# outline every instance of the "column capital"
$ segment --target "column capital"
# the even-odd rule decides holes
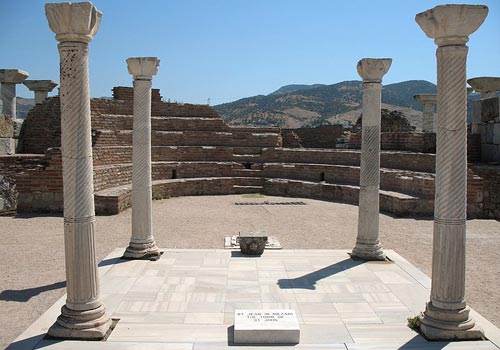
[[[152,76],[158,72],[160,61],[157,57],[131,57],[126,60],[129,74],[133,76],[135,80],[152,80]]]
[[[18,84],[23,82],[29,75],[27,72],[17,69],[0,69],[0,83],[7,83]]]
[[[22,83],[31,91],[39,91],[50,92],[58,85],[55,81],[51,80],[27,80]]]
[[[381,83],[382,77],[386,74],[390,67],[392,62],[392,58],[384,58],[380,59],[370,58],[364,58],[358,61],[357,68],[358,73],[363,79],[363,83]]]
[[[416,101],[423,105],[433,105],[437,104],[437,95],[435,94],[418,94],[413,96]]]
[[[472,78],[467,80],[467,82],[476,92],[483,93],[500,91],[500,77],[475,77],[477,78]]]
[[[429,38],[433,38],[437,46],[464,45],[469,40],[468,36],[477,30],[484,21],[488,13],[488,7],[484,5],[440,5],[416,15],[415,20]]]
[[[49,3],[45,4],[45,11],[48,21],[50,29],[56,34],[55,38],[60,42],[80,42],[87,43],[92,41],[93,37],[98,30],[102,17],[102,12],[96,9],[91,2],[83,2],[77,3],[66,2],[62,3]]]

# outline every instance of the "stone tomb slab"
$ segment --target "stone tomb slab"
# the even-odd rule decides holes
[[[300,340],[300,328],[294,309],[268,309],[238,310],[235,310],[234,337],[234,344],[298,344]]]

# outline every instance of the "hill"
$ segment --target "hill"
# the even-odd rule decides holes
[[[335,124],[353,125],[361,112],[361,81],[346,81],[330,85],[317,84],[311,85],[287,85],[267,95],[260,95],[242,99],[229,103],[213,106],[226,122],[232,125],[243,125],[266,126],[275,125],[286,128],[312,127],[320,125]],[[422,106],[413,99],[413,95],[421,93],[436,93],[436,85],[426,81],[418,81],[414,80],[383,86],[382,100],[386,109],[402,111],[413,125],[419,127],[418,122],[421,116]]]

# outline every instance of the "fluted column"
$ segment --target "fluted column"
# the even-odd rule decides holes
[[[500,77],[479,77],[475,78],[472,78],[467,81],[474,90],[480,94],[480,101],[475,101],[472,115],[471,134],[479,134],[480,130],[479,125],[482,123],[481,118],[481,100],[491,98],[496,96],[496,91],[500,91]]]
[[[16,119],[16,84],[22,83],[28,76],[28,73],[18,69],[0,69],[1,98],[2,100],[2,114],[6,115],[12,119]]]
[[[132,204],[132,234],[130,242],[124,254],[124,258],[156,260],[160,258],[160,252],[153,237],[152,222],[152,186],[151,163],[151,98],[152,76],[158,72],[159,60],[155,57],[127,58],[128,70],[134,79],[134,99],[133,146]]]
[[[27,80],[23,83],[29,90],[34,92],[35,98],[35,104],[41,104],[47,97],[49,92],[51,92],[58,84],[51,80]]]
[[[425,311],[421,317],[421,330],[428,339],[464,339],[479,338],[483,335],[469,315],[469,308],[466,304],[465,297],[466,200],[467,180],[466,148],[467,142],[466,115],[466,61],[468,48],[465,44],[468,40],[468,36],[480,26],[486,17],[488,10],[486,6],[478,5],[442,5],[416,15],[416,21],[429,38],[434,38],[437,45],[438,123],[437,131],[434,228],[431,295]]]
[[[111,322],[99,297],[99,284],[95,248],[94,231],[95,219],[93,189],[93,178],[88,62],[88,44],[98,29],[102,15],[90,2],[84,3],[50,3],[45,5],[46,15],[51,29],[59,42],[60,66],[61,140],[63,171],[64,221],[64,232],[67,290],[66,304],[62,308],[62,312],[55,324],[48,330],[51,336],[65,338],[85,338],[98,339],[103,338],[109,329]]]
[[[380,173],[380,143],[381,121],[381,104],[382,78],[387,72],[393,59],[378,59],[364,58],[358,62],[357,69],[359,74],[363,79],[362,89],[363,95],[362,118],[362,134],[361,157],[359,203],[358,230],[356,244],[351,255],[352,257],[367,260],[385,260],[385,255],[379,240],[379,195]]]
[[[422,129],[422,132],[427,133],[431,133],[435,132],[435,108],[437,101],[437,95],[433,94],[421,94],[413,96],[415,100],[423,105]]]

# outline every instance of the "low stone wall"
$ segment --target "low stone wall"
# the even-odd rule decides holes
[[[381,132],[381,150],[391,150],[406,151],[426,153],[435,153],[436,145],[435,133],[425,133],[403,132]],[[361,133],[352,133],[349,140],[348,147],[357,149],[361,149]]]
[[[12,155],[0,155],[0,213],[15,211],[17,206],[18,191],[16,183],[16,176],[21,173],[30,169],[37,169],[44,157],[43,155],[23,154],[16,154]]]
[[[62,210],[63,206],[62,158],[60,149],[57,148],[53,149],[48,149],[35,167],[31,169],[26,169],[16,175],[16,181],[17,189],[19,193],[17,207],[18,212],[57,212]]]
[[[219,146],[258,147],[273,147],[277,146],[279,139],[278,134],[270,133],[236,132],[186,131],[152,131],[152,146]],[[132,145],[132,130],[120,130],[116,131],[108,130],[99,130],[94,132],[92,140],[93,146],[101,147],[102,146],[128,146]]]

